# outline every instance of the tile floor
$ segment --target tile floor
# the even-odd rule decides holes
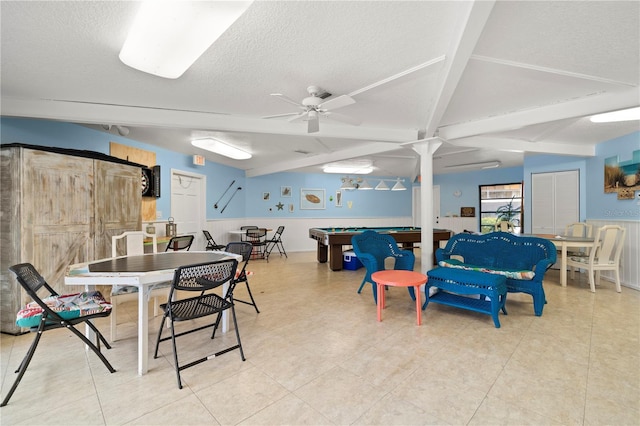
[[[356,291],[365,270],[335,272],[315,261],[315,253],[291,253],[288,259],[273,254],[271,261],[250,261],[255,274],[250,280],[261,314],[244,304],[237,307],[240,331],[247,360],[243,363],[237,350],[183,371],[183,390],[177,388],[169,343],[162,343],[162,357],[150,361],[150,373],[141,377],[136,375],[135,303],[120,310],[119,331],[123,337],[105,354],[117,371],[111,375],[93,353],[86,353],[78,339],[63,329],[45,333],[32,363],[9,404],[0,410],[1,424],[160,425],[280,425],[420,425],[424,424],[483,425],[503,424],[524,425],[640,425],[640,292],[625,288],[619,295],[607,281],[593,294],[589,292],[586,276],[570,282],[567,288],[560,287],[558,271],[548,271],[545,281],[548,301],[542,317],[534,317],[530,296],[509,294],[507,301],[508,316],[501,316],[501,329],[495,329],[490,316],[432,304],[424,313],[422,327],[415,326],[415,306],[404,289],[390,288],[382,323],[376,322],[376,309],[368,285],[360,296]],[[33,337],[27,334],[19,337],[1,335],[2,397],[11,385],[15,371]],[[185,357],[201,355],[217,342],[208,339],[208,330],[181,338]],[[159,317],[152,320],[150,340],[154,343]],[[108,335],[108,320],[97,325]],[[219,339],[223,342],[235,334],[231,333]]]

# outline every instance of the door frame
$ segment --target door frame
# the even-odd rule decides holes
[[[205,229],[206,221],[206,175],[186,171],[172,168],[170,176],[170,190],[171,198],[170,203],[171,207],[170,210],[171,212],[170,217],[174,217],[173,187],[174,177],[178,175],[190,177],[196,179],[199,184],[198,192],[200,196],[198,197],[199,203],[198,211],[199,215],[198,222],[200,230]],[[194,247],[205,247],[204,241],[204,237],[200,232],[196,232],[194,236]]]

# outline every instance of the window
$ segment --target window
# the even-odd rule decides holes
[[[480,198],[480,217],[481,221],[480,232],[483,233],[493,232],[496,223],[500,220],[507,220],[513,223],[516,233],[520,232],[523,226],[523,187],[522,183],[506,183],[508,184],[486,185],[479,185]]]

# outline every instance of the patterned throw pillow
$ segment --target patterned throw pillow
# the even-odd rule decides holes
[[[111,305],[105,300],[100,292],[96,291],[92,291],[65,295],[51,296],[41,300],[51,309],[65,319],[71,319],[86,315],[107,311],[111,310]],[[27,328],[38,326],[44,311],[38,303],[31,302],[18,312],[16,322],[18,326]]]
[[[479,266],[465,264],[456,259],[451,259],[447,261],[440,261],[438,266],[474,271],[503,275],[510,279],[529,280],[533,279],[535,275],[534,271],[526,270],[492,269]]]

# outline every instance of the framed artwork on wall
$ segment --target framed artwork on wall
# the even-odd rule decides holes
[[[292,195],[292,190],[291,186],[281,186],[281,197],[283,197],[290,198]]]
[[[269,201],[270,199],[270,193],[268,192],[263,192],[263,201]]]
[[[308,209],[325,209],[325,189],[317,189],[301,188],[300,207],[301,210]]]
[[[336,191],[335,200],[335,206],[338,207],[342,207],[342,192],[340,191]]]

